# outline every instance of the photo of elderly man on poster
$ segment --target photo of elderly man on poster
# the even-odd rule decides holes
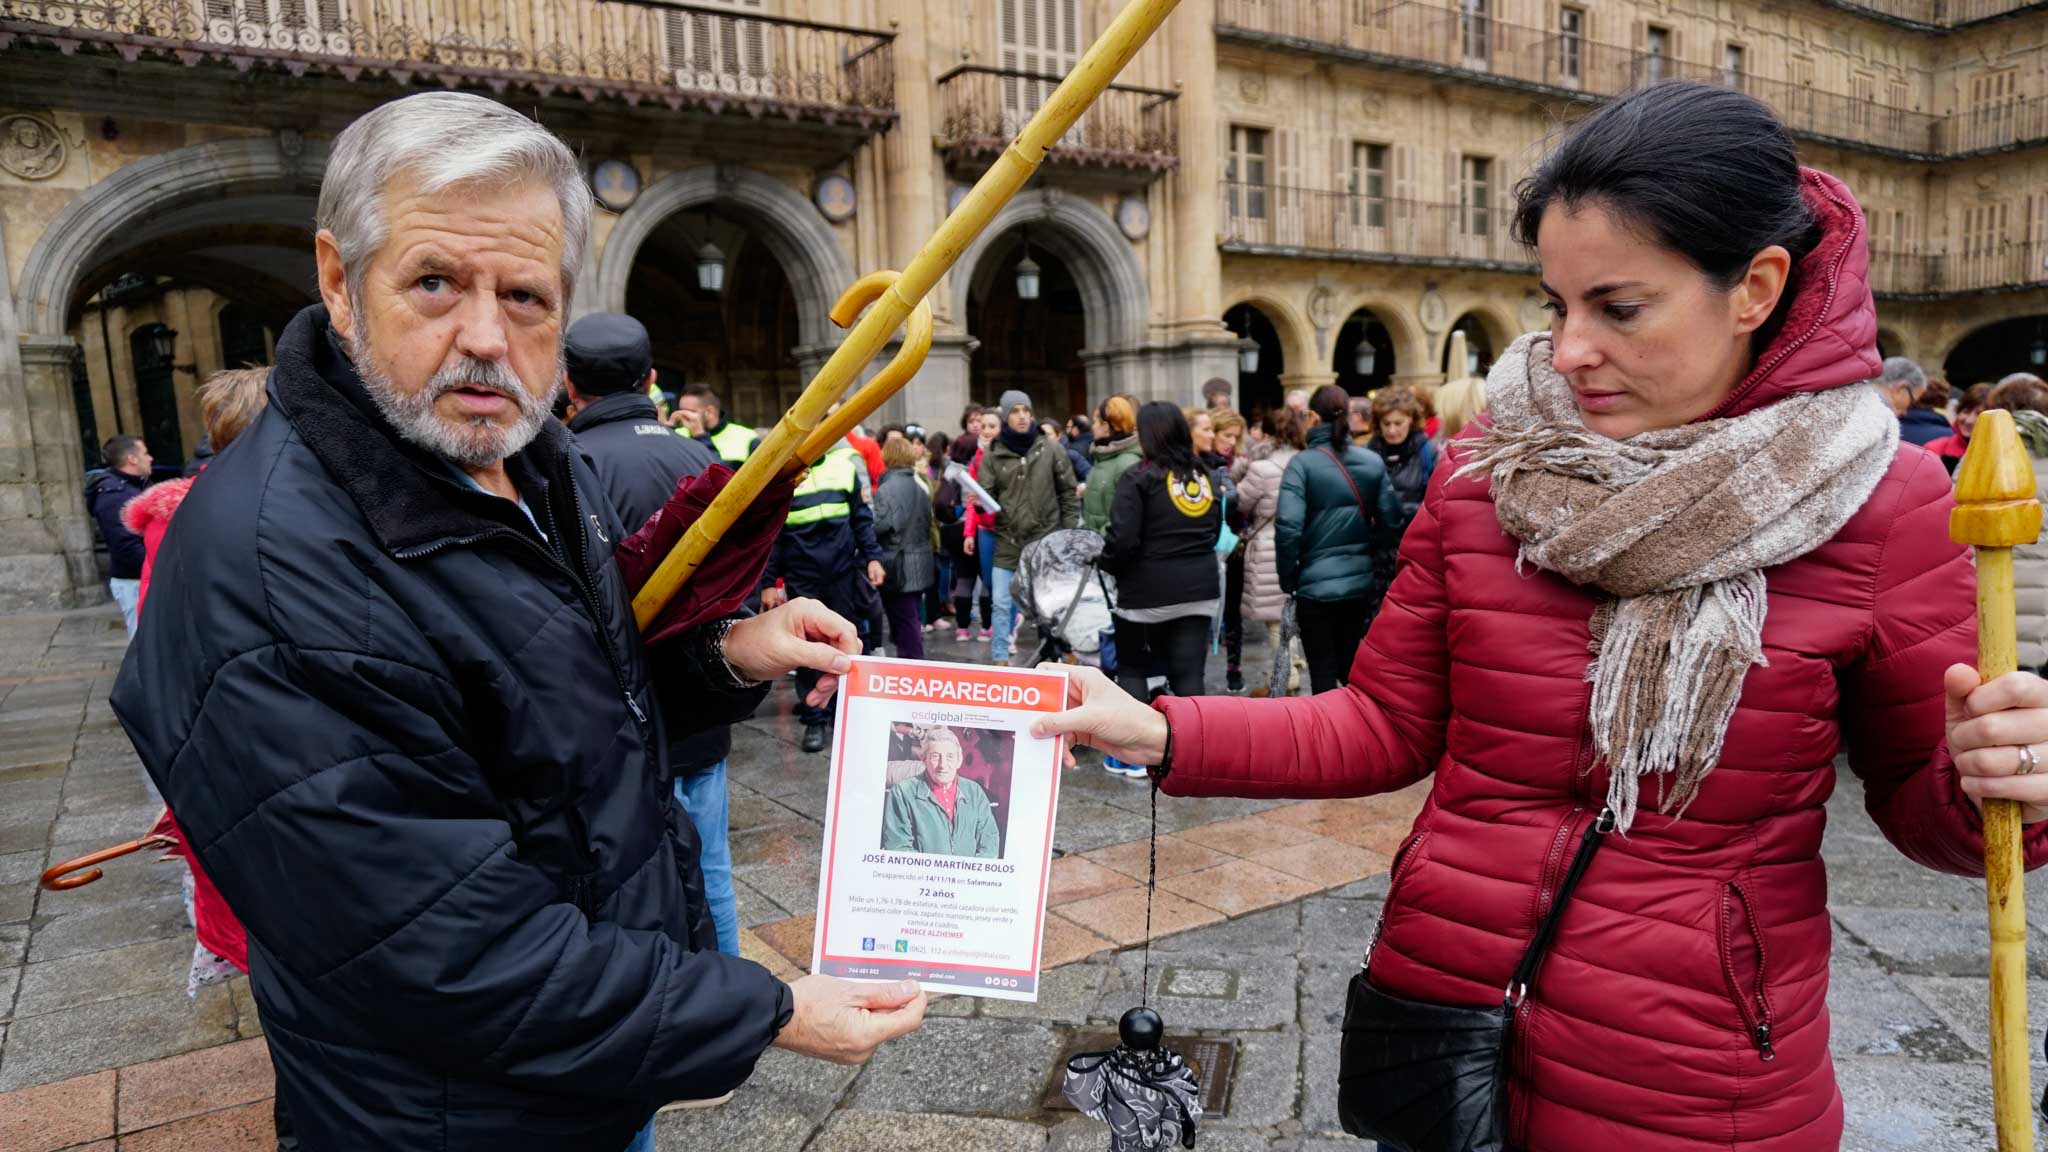
[[[993,859],[1001,857],[1001,831],[988,793],[975,781],[959,775],[964,754],[960,736],[951,728],[940,726],[925,730],[917,750],[924,770],[889,787],[884,803],[880,848],[884,850]]]

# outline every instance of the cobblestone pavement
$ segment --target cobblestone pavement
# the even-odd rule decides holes
[[[107,611],[0,618],[0,1150],[34,1152],[70,1147],[119,1148],[267,1149],[271,1075],[245,980],[184,995],[189,944],[174,867],[131,857],[111,867],[105,880],[69,893],[38,893],[34,879],[46,864],[141,833],[158,805],[105,701],[124,642],[118,618]],[[1384,893],[1384,854],[1356,836],[1353,883],[1272,889],[1247,881],[1277,869],[1236,859],[1239,823],[1336,833],[1312,805],[1162,800],[1161,831],[1177,833],[1161,874],[1232,868],[1248,912],[1234,915],[1195,902],[1152,948],[1152,998],[1172,1027],[1239,1041],[1227,1112],[1202,1130],[1206,1149],[1329,1152],[1365,1147],[1338,1132],[1333,1091],[1342,994]],[[1067,950],[1082,958],[1050,971],[1037,1005],[942,998],[923,1032],[888,1047],[863,1069],[840,1068],[771,1051],[728,1106],[659,1118],[662,1150],[1084,1149],[1104,1146],[1100,1127],[1042,1106],[1060,1052],[1076,1035],[1109,1027],[1138,994],[1141,952],[1098,938]],[[1884,843],[1860,808],[1860,788],[1844,772],[1826,842],[1835,929],[1832,1042],[1850,1119],[1844,1147],[1862,1152],[1958,1152],[1990,1148],[1985,981],[1986,930],[1979,886],[1917,868]],[[731,774],[736,876],[750,952],[785,973],[808,949],[826,761],[799,753],[787,693],[736,732]],[[1067,774],[1057,837],[1068,915],[1101,903],[1100,935],[1135,941],[1115,931],[1142,863],[1126,845],[1147,833],[1144,788],[1085,768]],[[2039,977],[2048,977],[2048,880],[2029,887]],[[2032,987],[2035,1034],[2048,1019],[2048,978]],[[970,656],[948,640],[933,646],[935,658]],[[2033,1046],[2037,1087],[2048,1082],[2039,1045]],[[1220,903],[1211,884],[1182,888]]]

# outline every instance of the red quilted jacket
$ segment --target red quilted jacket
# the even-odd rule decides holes
[[[1943,749],[1942,670],[1974,658],[1973,590],[1967,554],[1947,540],[1950,483],[1938,458],[1904,443],[1876,492],[1832,541],[1767,573],[1766,665],[1749,670],[1720,761],[1681,820],[1658,814],[1648,797],[1631,834],[1604,842],[1565,917],[1511,1041],[1511,1139],[1527,1152],[1811,1151],[1838,1147],[1844,1114],[1830,1059],[1826,1005],[1831,931],[1820,846],[1839,748],[1865,783],[1870,816],[1906,856],[1940,871],[1981,875],[1981,825]],[[1430,796],[1397,858],[1372,972],[1376,984],[1401,997],[1470,1005],[1497,1003],[1584,826],[1601,807],[1608,783],[1588,733],[1588,621],[1597,597],[1549,572],[1515,569],[1515,542],[1501,531],[1484,481],[1447,479],[1462,454],[1453,445],[1404,541],[1397,577],[1343,688],[1309,699],[1163,698],[1176,756],[1163,790],[1176,795],[1339,797],[1390,792],[1435,772]],[[1842,386],[1878,372],[1861,214],[1840,182],[1809,171],[1809,196],[1827,225],[1824,242],[1797,267],[1788,322],[1717,416],[1756,409],[1791,393]],[[2026,835],[2028,867],[2048,856],[2048,824]]]

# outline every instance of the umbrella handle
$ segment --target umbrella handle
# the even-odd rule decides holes
[[[822,456],[876,410],[919,370],[930,350],[934,328],[929,298],[920,299],[906,322],[904,338],[896,356],[804,439],[791,461],[784,468],[784,476],[791,478]],[[901,273],[886,269],[864,276],[848,287],[827,314],[837,327],[850,328],[863,310],[896,283]]]
[[[72,889],[88,884],[102,877],[104,871],[96,866],[136,852],[175,847],[178,842],[174,837],[163,835],[150,835],[104,849],[57,864],[45,870],[40,876],[39,885],[43,890],[56,891]]]

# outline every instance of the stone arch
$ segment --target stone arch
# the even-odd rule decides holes
[[[1315,371],[1325,358],[1317,353],[1317,340],[1315,330],[1304,314],[1284,297],[1259,288],[1240,288],[1225,295],[1221,312],[1227,315],[1231,309],[1239,305],[1248,305],[1262,311],[1274,325],[1280,339],[1283,359],[1290,373]]]
[[[951,277],[950,296],[953,317],[964,324],[972,285],[990,248],[1013,229],[1030,228],[1030,242],[1055,253],[1075,275],[1086,314],[1087,351],[1098,353],[1142,344],[1149,322],[1150,310],[1145,278],[1129,243],[1108,214],[1090,202],[1050,189],[1012,199],[963,253]]]
[[[22,336],[64,339],[72,301],[88,273],[103,266],[137,242],[140,235],[175,212],[207,216],[220,202],[253,196],[272,204],[305,201],[316,195],[326,162],[326,145],[308,142],[287,150],[273,137],[215,141],[193,145],[132,163],[82,192],[45,228],[30,252],[19,283],[16,304]],[[311,228],[310,212],[299,222]]]
[[[837,328],[830,323],[828,310],[856,275],[832,228],[808,200],[788,185],[756,170],[705,165],[671,174],[647,188],[615,222],[598,257],[595,276],[588,290],[579,292],[574,312],[578,316],[595,311],[624,312],[629,277],[641,246],[663,222],[680,211],[714,207],[732,210],[759,229],[758,236],[783,268],[796,299],[801,346],[838,344]]]
[[[1520,325],[1505,308],[1494,302],[1482,299],[1473,301],[1461,308],[1452,311],[1446,328],[1434,339],[1432,352],[1428,360],[1429,371],[1439,372],[1448,348],[1451,332],[1461,320],[1470,317],[1476,321],[1492,345],[1493,354],[1497,357],[1505,352],[1508,347],[1521,333]]]
[[[1333,310],[1333,337],[1329,355],[1335,356],[1334,332],[1358,310],[1367,310],[1385,326],[1395,346],[1395,353],[1401,377],[1434,373],[1437,359],[1431,352],[1433,341],[1412,312],[1390,295],[1379,292],[1367,292],[1345,299],[1341,308]]]

